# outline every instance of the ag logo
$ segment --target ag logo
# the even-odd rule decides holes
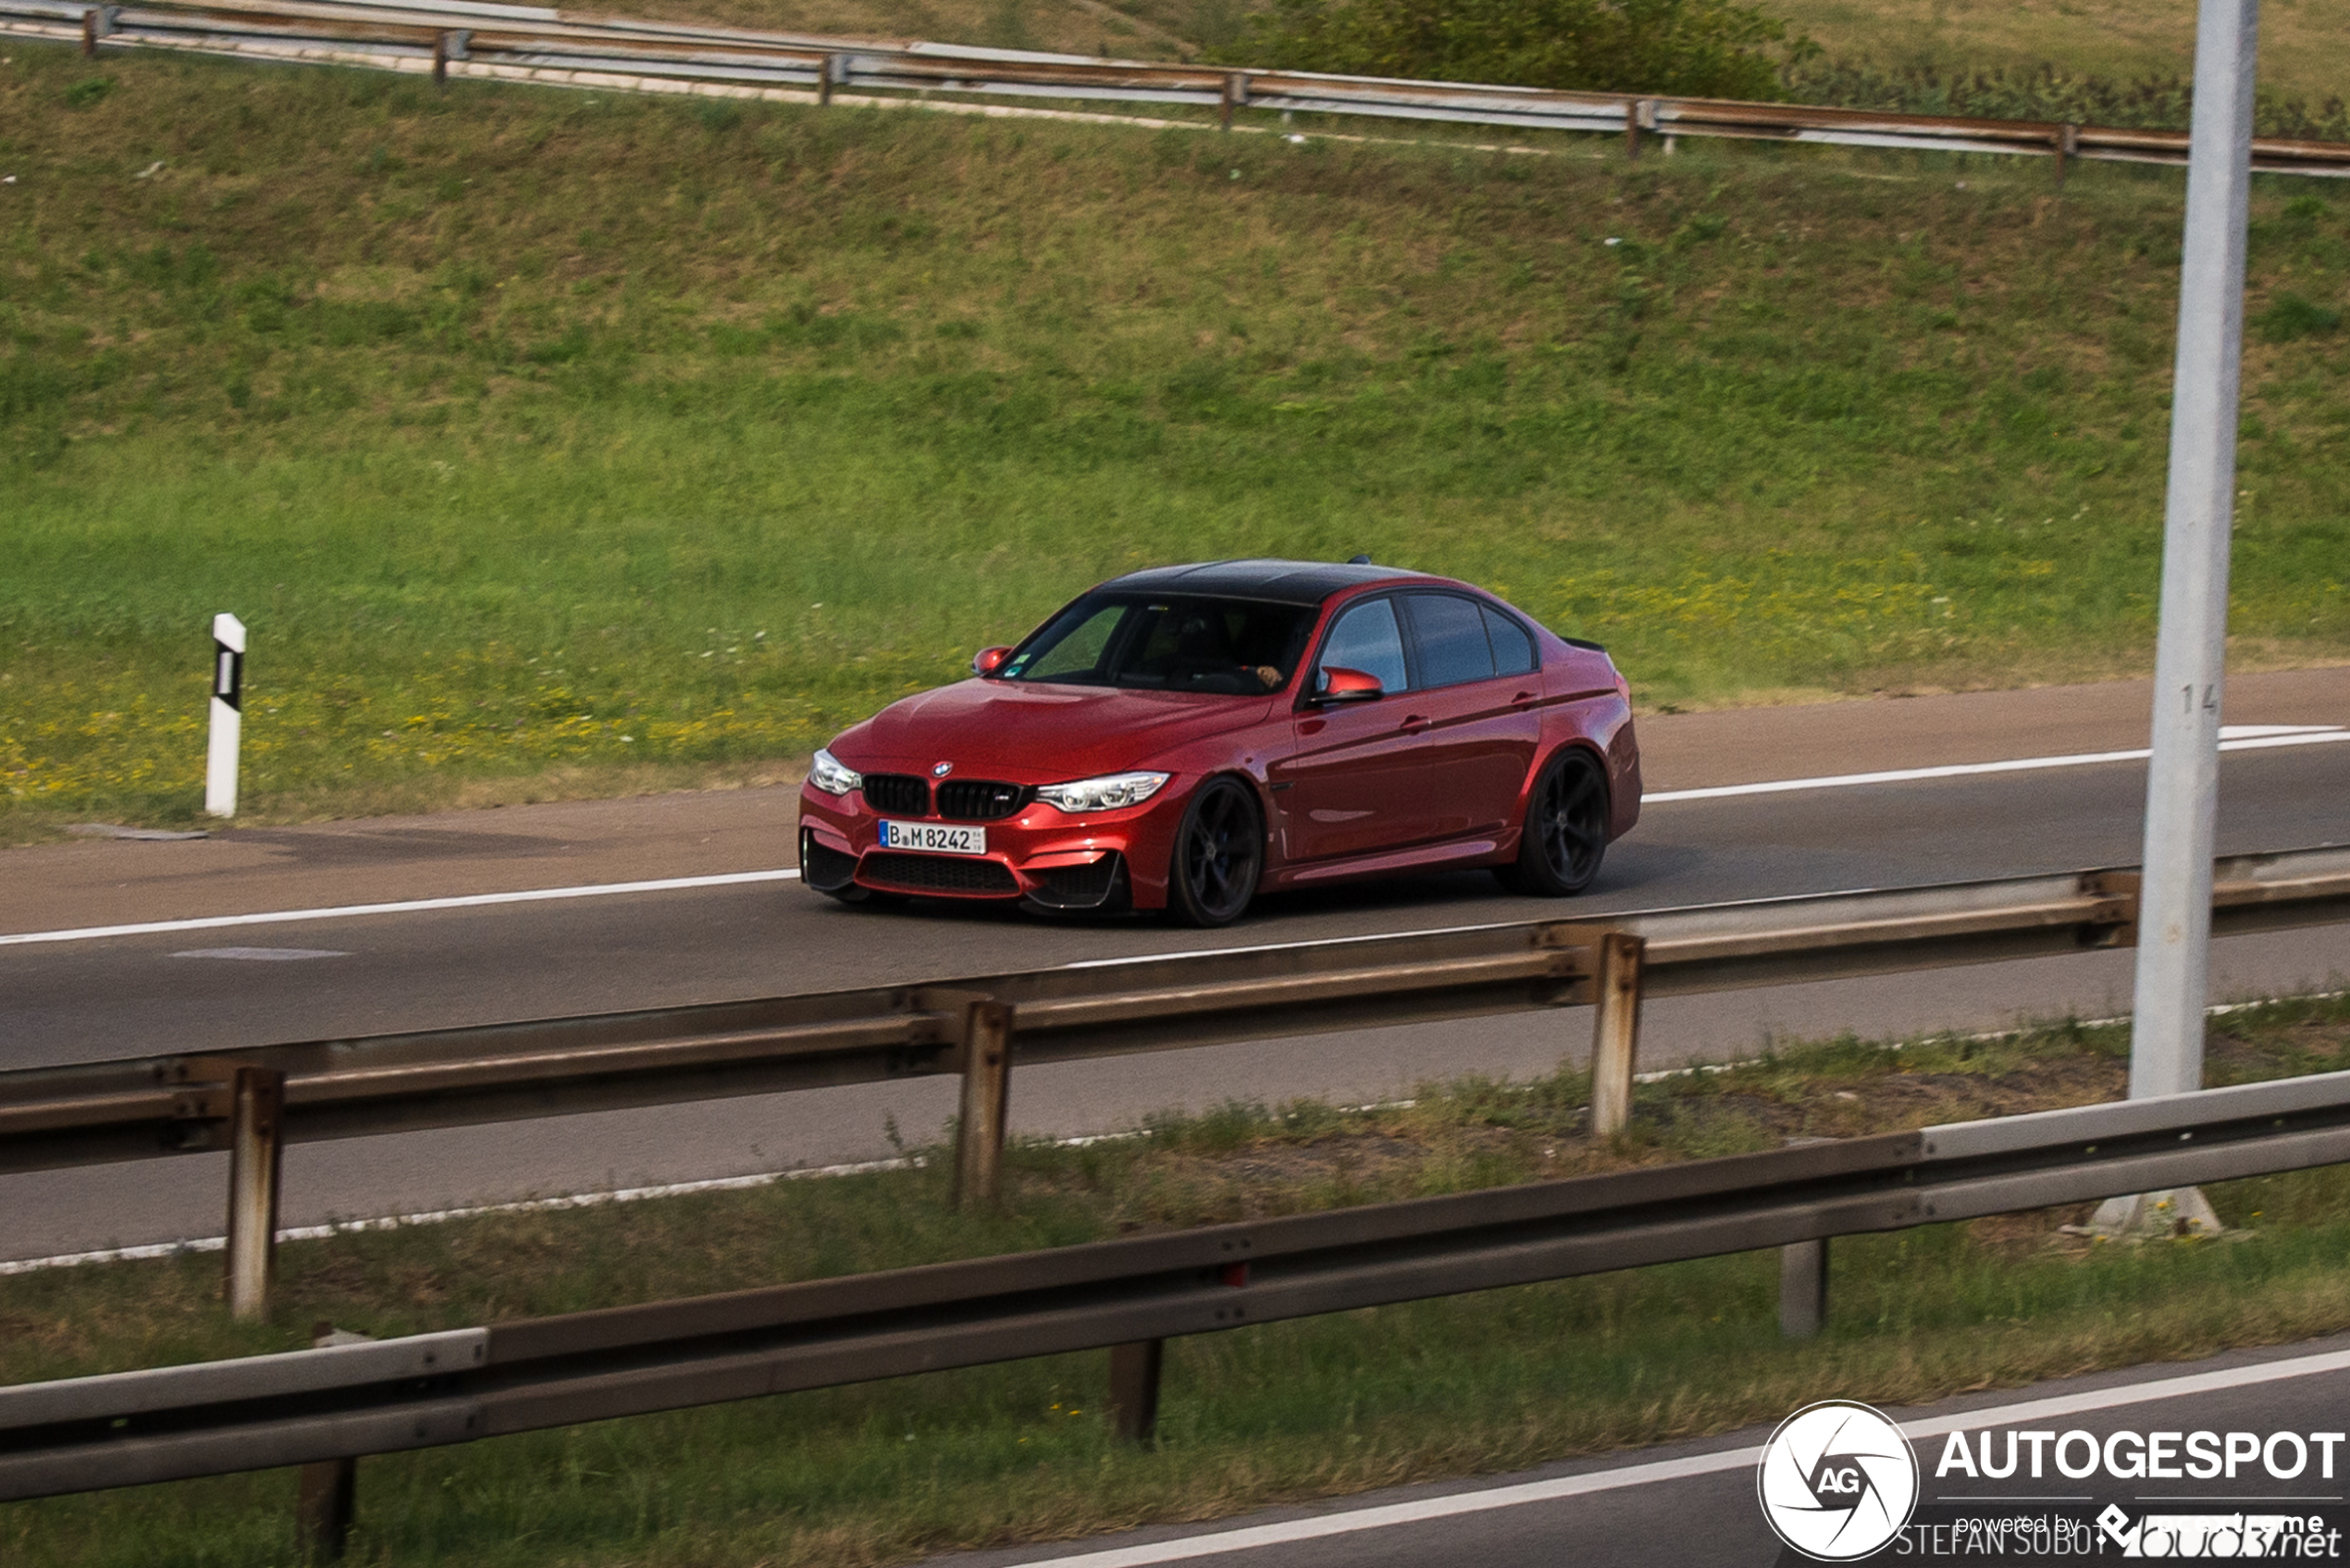
[[[1908,1442],[1895,1423],[1870,1407],[1850,1401],[1830,1401],[1808,1406],[1781,1424],[1764,1448],[1757,1476],[1758,1495],[1767,1521],[1781,1540],[1801,1555],[1822,1562],[1845,1562],[1866,1556],[1888,1544],[1909,1522],[1920,1491],[1917,1465]]]
[[[950,761],[941,761],[934,766],[931,772],[934,778],[944,778],[953,772],[954,764]]]

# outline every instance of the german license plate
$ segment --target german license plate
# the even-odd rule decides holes
[[[883,820],[879,824],[879,842],[881,848],[960,855],[981,856],[986,853],[986,834],[984,827],[909,822]]]

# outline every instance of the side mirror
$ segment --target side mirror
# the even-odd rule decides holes
[[[1363,671],[1341,667],[1324,667],[1317,672],[1315,698],[1317,703],[1337,704],[1373,700],[1383,697],[1383,687],[1376,677]]]
[[[974,656],[971,666],[974,673],[983,675],[992,673],[1001,665],[1011,650],[1008,647],[997,646],[982,649]]]

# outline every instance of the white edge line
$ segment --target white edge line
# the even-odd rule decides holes
[[[1389,1527],[1713,1474],[1752,1465],[1762,1458],[1761,1447],[1741,1448],[1310,1518],[1080,1554],[1029,1560],[1015,1568],[1135,1568]],[[1912,1441],[1963,1431],[2065,1416],[2350,1369],[2350,1350],[2333,1352],[2028,1401],[1898,1424]]]
[[[450,909],[550,900],[650,893],[798,879],[798,869],[766,870],[404,901],[17,933],[0,933],[0,945],[40,944]],[[2138,749],[1764,782],[1645,795],[1644,805],[2084,766],[2147,759],[2150,750]],[[1263,946],[1332,945],[1379,940],[1397,935],[1427,935],[1487,929],[1478,925],[1403,933],[1379,932],[1299,944],[1278,944],[1075,962],[1062,968],[1082,969],[1147,962],[1165,957],[1226,957],[1263,950]],[[2221,752],[2350,742],[2350,729],[2336,728],[2221,740]]]
[[[2017,1027],[1960,1034],[1948,1031],[1934,1031],[1912,1038],[1923,1043],[1985,1043],[2023,1038],[2067,1025],[2083,1029],[2109,1028],[2130,1022],[2129,1014],[2084,1019],[2050,1019]],[[1720,1063],[1699,1063],[1635,1074],[1635,1083],[1651,1084],[1685,1077],[1716,1075],[1762,1066],[1761,1057],[1742,1056]],[[2339,990],[2257,998],[2206,1006],[2207,1019],[2294,1002],[2318,1002],[2338,1000],[2350,995],[2350,992]],[[1910,1041],[1874,1042],[1875,1047],[1888,1054],[1903,1051]],[[1349,1109],[1371,1109],[1377,1106],[1345,1107]]]
[[[1644,794],[1643,806],[1710,799],[2067,768],[2146,760],[2152,755],[2146,747],[2106,752],[2034,758],[1765,782]],[[2217,747],[2221,753],[2350,742],[2350,730],[2337,729],[2222,739]]]
[[[277,1241],[288,1242],[449,1222],[487,1216],[582,1208],[707,1192],[757,1189],[782,1181],[842,1177],[919,1167],[922,1161],[918,1157],[892,1158],[584,1193],[282,1228],[276,1232]],[[213,1236],[0,1263],[0,1277],[98,1263],[147,1260],[191,1253],[224,1251],[226,1237]]]
[[[1486,922],[1470,925],[1397,932],[1379,932],[1285,943],[1274,943],[1197,950],[1183,950],[1070,961],[1058,967],[1066,969],[1089,969],[1139,965],[1176,958],[1206,958],[1241,956],[1268,951],[1335,946],[1428,936],[1459,934],[1500,928],[1515,922]]]
[[[41,932],[0,934],[0,945],[75,941],[382,915],[402,914],[539,901],[618,895],[795,880],[801,874],[796,868],[645,881],[257,913]]]
[[[491,1215],[575,1209],[709,1192],[754,1189],[784,1181],[835,1178],[924,1167],[926,1156],[919,1154],[580,1193],[284,1228],[276,1231],[277,1241],[322,1240],[336,1236],[442,1223]],[[213,1236],[0,1262],[0,1277],[89,1264],[157,1259],[183,1253],[224,1251],[226,1237]],[[1073,1148],[1152,1137],[1148,1128],[1053,1139],[1054,1147]],[[1416,1101],[1394,1102],[1406,1107]]]

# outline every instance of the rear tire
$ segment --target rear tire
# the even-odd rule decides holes
[[[1607,783],[1597,759],[1578,747],[1563,748],[1542,770],[1529,796],[1517,860],[1495,870],[1496,879],[1510,892],[1537,896],[1570,896],[1584,892],[1597,877],[1608,841],[1609,809]]]
[[[1264,865],[1265,835],[1262,814],[1253,791],[1236,779],[1211,779],[1194,795],[1178,831],[1169,880],[1169,910],[1178,920],[1200,928],[1222,927],[1241,918],[1253,899]]]

